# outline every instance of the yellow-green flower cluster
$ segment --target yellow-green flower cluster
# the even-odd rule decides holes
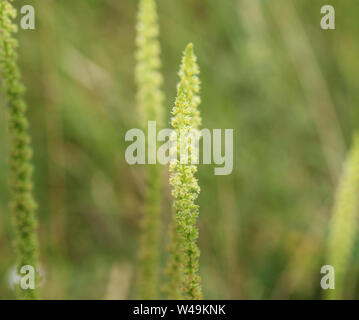
[[[148,120],[156,121],[158,126],[163,125],[163,104],[164,96],[160,88],[163,82],[163,78],[159,70],[161,66],[160,51],[160,46],[158,38],[159,34],[158,16],[156,10],[156,5],[154,0],[140,0],[137,22],[137,34],[136,43],[137,47],[136,58],[137,61],[135,73],[135,77],[138,89],[137,96],[137,102],[142,124],[145,128]]]
[[[344,169],[337,192],[333,216],[330,226],[328,257],[328,263],[334,267],[335,273],[335,290],[328,290],[328,297],[337,299],[341,298],[344,285],[345,276],[350,260],[350,256],[352,252],[357,228],[357,221],[359,217],[359,131],[354,138],[354,142]]]
[[[137,62],[136,66],[135,75],[137,87],[137,102],[141,125],[143,128],[147,129],[147,121],[155,121],[158,127],[163,126],[163,102],[164,96],[160,88],[163,81],[160,71],[161,64],[160,55],[160,46],[158,38],[159,32],[158,19],[156,9],[156,5],[154,0],[140,0],[138,17],[137,22],[137,36],[136,43],[137,47],[136,58]],[[157,165],[147,165],[145,172],[145,180],[146,190],[145,197],[144,216],[141,222],[141,235],[139,255],[138,282],[137,294],[140,299],[158,299],[160,247],[159,249],[161,222],[160,224],[161,202],[161,168]],[[149,141],[148,148],[156,149],[156,141]]]
[[[36,231],[36,221],[35,212],[36,205],[32,193],[32,174],[33,168],[31,164],[32,152],[30,145],[30,138],[28,132],[28,122],[26,118],[26,105],[23,98],[23,87],[20,80],[20,74],[17,62],[17,42],[14,38],[17,28],[13,21],[16,16],[16,12],[11,3],[7,0],[1,0],[0,5],[0,70],[2,86],[5,93],[9,118],[9,131],[11,140],[10,151],[10,168],[11,210],[16,237],[17,266],[19,271],[22,266],[27,265],[33,266],[36,270],[38,255]],[[20,298],[29,299],[37,298],[36,290],[28,289],[24,290],[19,287],[17,291]]]
[[[193,50],[193,45],[189,44],[186,48],[183,57],[179,73],[180,81],[177,88],[177,96],[174,107],[172,111],[173,116],[171,122],[175,134],[180,141],[177,145],[177,159],[172,160],[170,166],[170,183],[173,187],[172,194],[174,198],[175,224],[174,233],[171,240],[179,243],[172,245],[173,248],[177,248],[177,252],[170,252],[170,260],[168,273],[170,277],[174,273],[174,277],[182,283],[172,284],[180,288],[182,292],[180,297],[176,294],[176,298],[191,299],[201,299],[202,296],[199,272],[199,260],[200,252],[197,244],[198,232],[196,221],[199,214],[199,207],[195,202],[198,197],[200,190],[195,174],[197,170],[197,165],[190,163],[183,163],[180,159],[186,159],[190,160],[193,153],[191,147],[191,140],[193,137],[193,130],[197,129],[201,123],[200,114],[198,108],[200,101],[198,94],[200,89],[200,83],[198,78],[199,70]],[[176,269],[170,269],[175,265],[174,261],[180,262],[180,267]],[[172,287],[172,291],[178,290]],[[178,272],[184,273],[181,276]]]

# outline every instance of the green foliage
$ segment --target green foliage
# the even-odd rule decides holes
[[[10,153],[10,178],[11,200],[10,206],[16,235],[16,251],[17,257],[16,261],[18,272],[23,265],[32,265],[36,270],[38,257],[35,210],[36,206],[32,192],[32,174],[33,168],[31,164],[32,152],[28,130],[28,122],[26,116],[26,105],[24,101],[23,94],[24,89],[20,80],[20,72],[17,63],[17,42],[14,38],[14,33],[18,30],[13,21],[16,16],[16,11],[9,1],[5,0],[0,2],[0,66],[3,88],[6,95],[7,106],[9,118],[9,130],[11,142]],[[19,298],[28,299],[34,299],[38,297],[36,290],[23,290],[19,287],[17,291]]]
[[[186,156],[192,157],[191,146],[192,133],[194,129],[197,129],[201,122],[198,106],[200,103],[200,99],[198,95],[200,88],[198,76],[199,69],[196,63],[196,58],[193,51],[193,45],[189,44],[185,49],[179,74],[180,80],[177,89],[177,96],[175,105],[172,111],[173,116],[171,122],[177,137],[177,141],[180,141],[177,146],[177,159],[171,161],[170,168],[170,183],[173,187],[172,194],[174,198],[173,206],[175,213],[175,230],[176,236],[172,236],[172,241],[179,242],[173,245],[175,249],[179,248],[178,252],[174,252],[170,255],[169,270],[169,276],[174,273],[177,280],[177,273],[173,268],[179,259],[183,269],[182,283],[178,285],[183,290],[182,297],[185,299],[201,299],[202,295],[199,271],[199,259],[200,253],[197,245],[198,229],[196,226],[196,221],[199,214],[199,207],[195,202],[198,197],[200,190],[197,179],[194,176],[197,170],[197,165],[182,163]],[[177,289],[172,288],[173,292]]]
[[[351,258],[358,228],[359,200],[359,131],[354,138],[353,145],[346,162],[337,192],[334,210],[330,228],[328,252],[328,263],[334,267],[335,271],[335,290],[327,290],[328,298],[335,299],[343,298],[343,294],[345,285],[345,278]]]
[[[162,83],[162,76],[159,70],[161,65],[160,54],[160,47],[158,39],[159,31],[155,0],[140,0],[137,27],[137,40],[136,38],[137,50],[136,55],[137,63],[135,72],[137,87],[137,103],[142,126],[147,127],[147,121],[152,120],[156,121],[158,127],[163,125],[163,100],[164,96],[160,88]],[[140,243],[138,282],[138,297],[142,299],[154,299],[158,298],[159,280],[159,253],[160,231],[161,225],[160,221],[161,205],[161,168],[157,165],[147,165],[145,173],[146,177],[145,182],[146,189],[145,199],[144,216],[141,225],[142,233]],[[147,148],[156,148],[156,141],[149,141]]]

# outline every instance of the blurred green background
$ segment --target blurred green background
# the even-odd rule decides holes
[[[200,166],[198,175],[201,187],[199,224],[200,230],[201,268],[205,299],[321,299],[320,269],[325,263],[326,240],[334,193],[353,130],[359,127],[359,95],[357,74],[359,69],[359,2],[355,0],[188,0],[174,1],[158,0],[167,119],[175,99],[178,67],[183,49],[188,42],[193,42],[201,69],[203,126],[207,128],[233,128],[235,132],[234,170],[230,176],[214,176],[212,166]],[[127,165],[124,156],[126,145],[124,135],[129,128],[138,127],[135,100],[134,72],[135,28],[137,0],[23,0],[15,2],[17,9],[26,4],[34,5],[36,12],[36,30],[19,30],[20,64],[25,84],[34,149],[35,189],[38,208],[41,263],[46,273],[46,281],[41,288],[43,299],[120,299],[133,298],[137,243],[143,198],[142,167]],[[13,298],[13,293],[6,284],[6,275],[14,262],[12,245],[13,233],[7,205],[9,198],[7,183],[7,138],[4,103],[1,96],[0,121],[0,298]],[[359,243],[357,243],[345,286],[345,298],[359,297]],[[329,3],[336,8],[336,30],[325,31],[320,28],[320,7]],[[170,189],[164,176],[165,189],[163,195],[164,235],[167,231],[171,207]],[[168,239],[164,237],[162,247],[166,248]]]

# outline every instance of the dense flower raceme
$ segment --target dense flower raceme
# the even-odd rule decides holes
[[[200,101],[198,94],[200,89],[200,83],[198,78],[199,70],[194,53],[192,44],[189,44],[185,50],[179,74],[180,80],[177,89],[177,96],[175,105],[172,111],[173,116],[171,121],[176,137],[181,137],[180,141],[177,145],[177,159],[171,161],[170,168],[170,183],[173,188],[172,193],[174,200],[173,206],[175,214],[174,225],[172,229],[171,237],[170,254],[167,272],[170,278],[168,291],[173,299],[201,299],[202,296],[199,272],[199,259],[200,253],[197,245],[198,229],[196,226],[196,221],[199,214],[199,207],[195,202],[198,197],[200,190],[195,174],[197,170],[197,166],[193,164],[187,164],[180,160],[194,154],[191,139],[193,138],[192,131],[200,126],[201,122],[200,114],[198,108]]]
[[[160,52],[160,44],[158,39],[159,33],[158,17],[156,10],[156,5],[154,0],[140,0],[137,22],[137,35],[136,42],[137,48],[136,55],[137,65],[136,63],[135,77],[138,89],[137,94],[137,102],[139,109],[139,114],[141,118],[141,123],[144,128],[147,124],[147,120],[155,120],[159,126],[163,125],[163,116],[164,110],[163,105],[164,95],[160,88],[163,82],[163,78],[160,69],[161,65]]]
[[[163,124],[163,102],[164,96],[160,88],[163,81],[162,76],[159,70],[161,65],[160,54],[160,45],[158,39],[159,32],[158,19],[156,9],[156,5],[154,0],[140,0],[137,24],[137,37],[136,42],[137,48],[136,57],[137,63],[136,65],[135,76],[137,87],[137,101],[142,128],[146,126],[148,120],[155,120],[159,126]],[[155,165],[148,165],[145,171],[145,182],[146,188],[144,214],[141,225],[141,235],[139,256],[138,285],[137,292],[138,298],[145,299],[154,299],[158,298],[159,280],[159,253],[160,231],[161,225],[160,221],[161,187],[161,170],[159,166]],[[156,142],[150,142],[148,148],[156,148]]]
[[[30,145],[30,138],[28,132],[28,122],[26,118],[26,105],[23,98],[23,87],[20,80],[20,74],[17,62],[17,42],[14,38],[17,28],[13,21],[16,16],[16,12],[11,3],[6,0],[0,1],[0,69],[3,88],[5,93],[8,106],[9,124],[9,129],[11,142],[10,151],[10,168],[11,210],[16,237],[16,248],[18,273],[23,266],[29,265],[36,269],[38,257],[38,248],[36,232],[36,222],[35,211],[36,207],[32,192],[32,174],[33,168],[31,164],[32,152]],[[37,291],[30,288],[24,290],[19,286],[16,291],[20,298],[29,299],[37,298]]]

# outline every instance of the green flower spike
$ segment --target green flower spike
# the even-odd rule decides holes
[[[170,166],[170,183],[173,188],[172,193],[174,200],[173,204],[175,215],[174,227],[172,229],[172,238],[170,248],[170,254],[167,272],[170,278],[169,288],[168,289],[170,296],[175,299],[202,299],[201,282],[199,274],[199,260],[200,252],[197,245],[198,233],[198,229],[196,226],[196,221],[199,214],[199,207],[195,203],[200,190],[195,174],[197,170],[197,166],[192,163],[183,163],[181,159],[192,159],[193,155],[191,145],[192,133],[200,126],[201,122],[200,114],[198,110],[200,99],[198,95],[200,88],[200,83],[198,78],[199,70],[193,50],[193,45],[189,44],[185,49],[179,74],[180,80],[177,89],[177,96],[174,107],[172,111],[173,116],[171,122],[176,136],[180,141],[177,145],[177,159],[172,160]]]
[[[147,131],[147,120],[156,121],[157,127],[163,126],[163,102],[164,96],[160,88],[163,81],[162,76],[159,70],[161,65],[160,54],[160,45],[158,40],[159,30],[155,1],[153,0],[140,0],[137,27],[137,37],[136,42],[137,46],[136,59],[137,61],[135,73],[136,82],[138,90],[137,95],[137,103],[142,127]],[[160,218],[161,208],[161,168],[157,165],[148,165],[145,169],[146,180],[145,183],[146,187],[144,216],[141,225],[142,234],[140,244],[137,294],[140,299],[158,299],[159,283],[160,234],[161,224]],[[147,148],[156,148],[156,141],[150,141]]]
[[[18,43],[14,38],[17,28],[13,21],[16,16],[16,11],[11,4],[12,0],[1,0],[0,5],[0,72],[2,80],[2,84],[8,106],[10,143],[10,179],[11,201],[10,205],[16,237],[15,243],[16,249],[16,262],[19,274],[22,266],[29,265],[36,269],[38,262],[38,246],[36,232],[36,219],[35,212],[36,206],[32,192],[32,174],[33,168],[31,164],[32,152],[28,130],[28,122],[25,114],[27,108],[23,96],[23,87],[20,80],[20,72],[17,63],[17,49]],[[18,286],[16,292],[20,299],[34,299],[38,298],[36,289],[23,289]]]

